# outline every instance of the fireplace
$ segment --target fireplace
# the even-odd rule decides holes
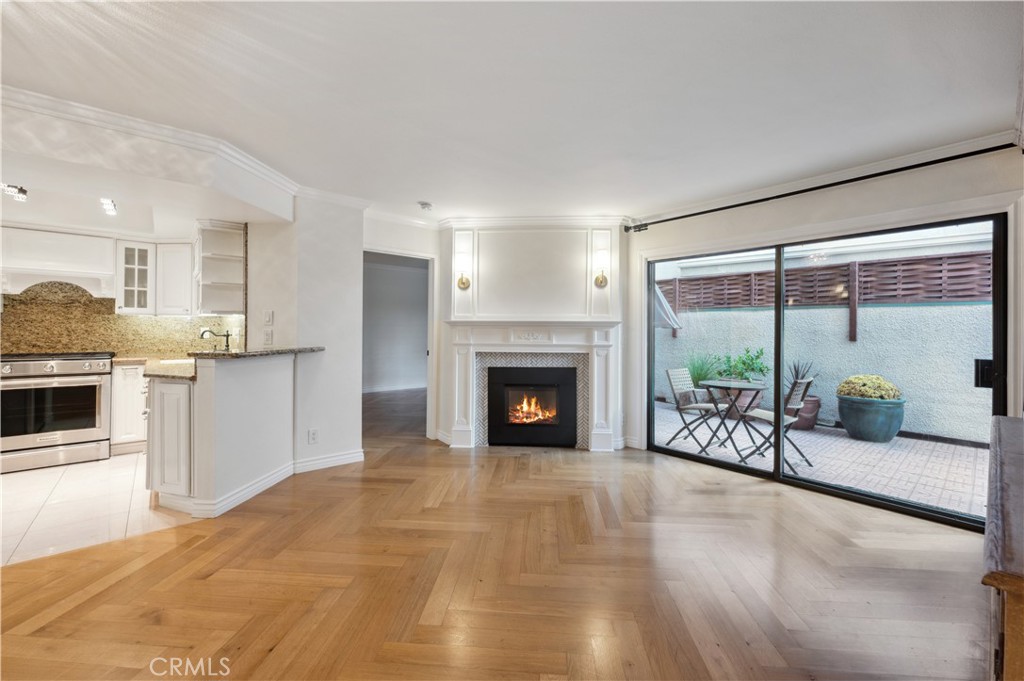
[[[487,441],[491,445],[518,445],[575,447],[577,442],[576,367],[490,367],[487,371],[488,399]]]

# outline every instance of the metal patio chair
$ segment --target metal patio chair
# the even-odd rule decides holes
[[[740,457],[743,462],[755,455],[764,456],[764,452],[772,446],[775,430],[775,412],[763,409],[752,409],[747,413],[743,423],[751,440],[755,445],[750,452]],[[791,385],[785,400],[784,412],[789,411],[796,415],[803,406],[803,403],[813,381],[813,377],[795,380]],[[797,420],[797,416],[785,414],[783,418],[783,434],[786,442],[790,444],[807,465],[813,467],[813,465],[796,444],[788,435],[789,430]],[[765,421],[773,427],[766,434],[756,427],[754,420]],[[784,464],[796,475],[795,469],[784,456]],[[761,441],[757,443],[754,433],[758,435]]]
[[[701,402],[698,396],[696,387],[687,368],[667,369],[669,383],[677,411],[682,421],[682,427],[667,441],[666,446],[670,444],[685,432],[683,439],[691,438],[699,445],[699,453],[707,454],[706,450],[721,426],[721,407],[713,402]],[[696,435],[696,429],[702,425],[707,425],[711,428],[709,421],[712,417],[716,417],[718,421],[706,442],[702,444]],[[684,404],[683,399],[687,394],[692,401]],[[687,415],[696,416],[688,422]]]

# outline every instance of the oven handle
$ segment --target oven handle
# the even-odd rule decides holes
[[[89,375],[85,376],[50,377],[46,378],[26,378],[8,379],[0,382],[0,390],[25,389],[37,388],[100,385],[109,377],[105,375]]]

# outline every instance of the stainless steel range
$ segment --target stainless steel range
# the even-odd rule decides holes
[[[109,458],[111,361],[113,352],[55,355],[9,355],[0,357],[0,472],[4,473],[48,466]]]

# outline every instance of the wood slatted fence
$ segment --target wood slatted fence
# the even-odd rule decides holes
[[[786,305],[797,307],[842,305],[851,308],[850,340],[856,340],[856,312],[858,305],[869,304],[960,302],[990,301],[992,297],[992,256],[991,251],[864,261],[785,269]],[[729,309],[774,306],[775,284],[773,272],[750,272],[657,280],[657,285],[675,312],[709,309]]]

